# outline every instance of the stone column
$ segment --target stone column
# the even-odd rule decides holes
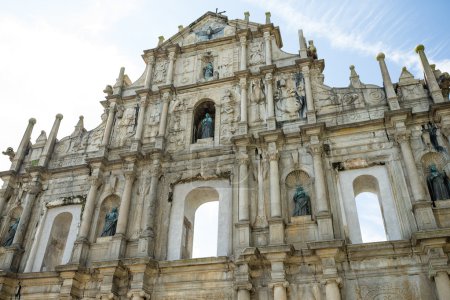
[[[102,141],[102,146],[106,147],[108,146],[111,133],[114,119],[115,118],[116,104],[114,101],[111,101],[109,107],[109,109],[108,116],[104,133]]]
[[[396,134],[396,139],[400,146],[407,174],[410,187],[411,187],[413,207],[415,216],[418,223],[419,229],[429,229],[436,228],[436,222],[431,208],[431,204],[427,201],[426,193],[419,176],[416,166],[415,161],[409,140],[410,136],[410,132],[400,132]]]
[[[304,66],[303,68],[302,66],[302,72],[304,76],[305,84],[305,90],[307,106],[307,115],[308,123],[315,123],[316,121],[315,111],[311,83],[310,75],[310,71],[308,66]]]
[[[30,118],[26,129],[18,148],[12,162],[10,170],[17,172],[19,171],[21,163],[22,163],[24,157],[29,143],[33,128],[36,122],[36,119],[32,118]]]
[[[273,87],[272,83],[273,77],[272,73],[267,73],[265,76],[265,81],[267,89],[267,95],[266,93],[267,103],[267,110],[268,118],[274,117],[275,114],[274,109],[273,89]]]
[[[287,295],[286,290],[287,284],[283,283],[277,283],[273,285],[274,293],[274,299],[279,300],[287,300]]]
[[[98,170],[93,172],[97,174],[92,176],[88,179],[90,187],[86,200],[82,217],[80,228],[78,235],[78,240],[87,240],[89,236],[90,230],[92,226],[92,219],[95,207],[97,194],[97,190],[101,182],[100,177],[99,179]]]
[[[276,149],[276,145],[274,141],[269,144],[268,159],[269,157],[269,169],[270,175],[269,173],[270,189],[270,198],[271,216],[272,218],[277,217],[281,217],[281,208],[280,193],[279,174],[279,170],[278,163],[279,155]]]
[[[173,75],[175,56],[175,50],[172,50],[169,54],[169,63],[167,72],[166,83],[168,85],[173,83]]]
[[[145,80],[144,85],[144,89],[150,89],[151,85],[151,80],[153,72],[153,68],[155,61],[155,57],[154,59],[153,53],[149,54],[146,54],[144,58],[145,61],[147,65],[146,72]]]
[[[421,62],[425,75],[429,90],[434,103],[440,103],[444,102],[444,99],[440,88],[438,84],[435,76],[433,70],[432,70],[424,51],[425,47],[422,45],[418,45],[415,50],[418,55],[419,55]]]
[[[245,148],[239,155],[238,159],[239,167],[239,214],[238,218],[240,222],[243,221],[249,221],[249,203],[248,172],[248,164],[249,160],[248,155]]]
[[[300,58],[303,59],[307,58],[307,49],[306,40],[304,37],[302,29],[300,29],[298,30],[299,42],[300,49],[299,52]]]
[[[240,37],[241,53],[240,70],[246,70],[247,68],[247,40],[246,36],[242,36]]]
[[[383,84],[385,89],[387,101],[391,110],[395,110],[400,109],[400,107],[398,103],[398,99],[393,86],[387,67],[385,61],[385,57],[384,53],[379,53],[376,58],[378,60],[383,80]]]
[[[341,300],[339,285],[338,281],[335,279],[327,279],[326,282],[325,286],[326,296],[326,300]]]
[[[164,92],[162,98],[163,103],[162,110],[161,114],[160,119],[159,129],[158,136],[164,137],[165,135],[166,128],[167,122],[167,118],[168,110],[170,99],[170,93],[168,92]]]
[[[247,81],[246,77],[242,77],[239,82],[240,84],[241,92],[240,118],[240,122],[245,123],[243,122],[247,123]]]
[[[50,158],[55,144],[58,131],[62,118],[63,120],[63,115],[61,114],[57,114],[55,120],[48,138],[46,142],[43,150],[39,160],[39,166],[45,167],[47,164]]]
[[[135,178],[135,174],[134,170],[127,170],[125,173],[125,184],[119,209],[119,216],[116,231],[116,235],[120,235],[125,236],[127,228],[129,213],[131,202],[131,195],[133,183]]]
[[[241,287],[239,287],[238,290],[238,300],[250,300],[250,292],[247,288]]]
[[[310,151],[313,157],[314,177],[314,181],[316,204],[316,213],[318,214],[325,213],[329,213],[329,208],[328,208],[326,187],[325,183],[325,179],[323,169],[322,156],[323,148],[321,143],[317,144],[310,144]]]
[[[448,274],[446,271],[439,271],[441,272],[437,272],[434,278],[436,284],[436,288],[439,300],[448,300],[450,296],[450,282]]]
[[[266,65],[271,65],[272,63],[271,43],[271,35],[269,31],[267,31],[263,33],[263,35],[265,43],[265,53]]]
[[[37,179],[35,177],[28,187],[27,195],[24,202],[24,206],[17,229],[11,246],[15,246],[17,248],[21,248],[22,244],[28,226],[29,220],[31,216],[32,210],[36,196],[41,190],[41,185]]]
[[[137,126],[135,134],[134,140],[137,141],[141,142],[144,125],[144,120],[147,104],[147,99],[146,95],[141,95],[140,98],[139,105],[140,103],[138,117]]]

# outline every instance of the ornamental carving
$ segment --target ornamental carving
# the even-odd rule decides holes
[[[263,42],[254,42],[249,44],[249,59],[248,61],[250,66],[255,65],[261,64],[265,62],[263,44]]]
[[[153,80],[154,83],[160,83],[165,81],[168,65],[167,61],[160,61],[156,63]]]

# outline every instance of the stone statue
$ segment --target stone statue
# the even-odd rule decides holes
[[[427,178],[427,184],[431,197],[432,201],[450,199],[450,193],[449,180],[445,173],[446,172],[439,172],[434,164],[429,167],[431,172]]]
[[[438,135],[438,128],[433,124],[429,123],[428,126],[422,126],[424,127],[423,130],[429,134],[429,139],[434,149],[439,152],[445,152],[445,148],[440,145],[439,146]]]
[[[11,162],[15,156],[15,153],[12,147],[8,147],[5,152],[4,150],[2,153],[3,155],[7,155],[9,158]]]
[[[307,53],[308,57],[313,57],[311,58],[316,59],[318,58],[317,54],[317,50],[312,40],[308,41],[308,46]]]
[[[21,219],[17,218],[14,223],[13,222],[10,226],[7,234],[4,241],[3,240],[2,246],[5,247],[11,246],[16,232],[18,227],[19,221]]]
[[[101,235],[101,237],[111,236],[115,235],[118,218],[118,212],[117,207],[114,207],[111,211],[106,214],[105,218],[105,222]]]
[[[295,206],[293,216],[297,216],[310,215],[311,213],[310,202],[310,198],[304,190],[302,186],[297,186],[296,190],[293,197],[293,202],[294,200]]]
[[[212,118],[209,113],[206,113],[204,118],[201,121],[199,125],[199,137],[200,139],[209,138],[213,137],[214,133],[213,126],[213,122]]]
[[[208,62],[204,68],[204,79],[207,80],[212,79],[214,75],[214,68],[212,62]]]

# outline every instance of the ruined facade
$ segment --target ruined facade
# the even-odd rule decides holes
[[[57,115],[48,137],[44,131],[33,144],[29,139],[36,120],[31,119],[17,151],[10,148],[4,152],[11,160],[11,169],[0,173],[4,183],[0,195],[1,228],[0,269],[0,299],[237,299],[241,300],[302,299],[449,299],[450,204],[449,173],[450,104],[448,98],[449,75],[431,67],[420,44],[416,49],[426,78],[417,80],[405,67],[397,83],[392,83],[382,52],[377,56],[384,87],[362,83],[354,67],[350,66],[350,84],[343,89],[324,85],[324,63],[311,40],[308,44],[299,30],[299,54],[283,53],[279,28],[273,25],[267,13],[265,25],[250,22],[247,13],[244,20],[230,20],[222,15],[209,12],[165,41],[161,38],[157,48],[144,51],[145,72],[133,83],[122,69],[114,85],[106,87],[102,123],[89,132],[84,128],[82,116],[71,136],[56,139],[62,115]],[[217,256],[192,259],[196,209],[208,202],[218,202],[218,229]],[[368,193],[381,214],[380,230],[386,235],[384,241],[366,242],[360,217],[373,212],[357,209],[358,195]]]

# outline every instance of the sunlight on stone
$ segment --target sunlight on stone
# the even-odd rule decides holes
[[[379,203],[378,198],[375,194],[368,192],[363,192],[356,196],[355,200],[357,208],[360,227],[363,243],[385,241],[387,240],[385,230],[383,219]]]
[[[195,214],[194,236],[193,239],[193,251],[192,256],[193,258],[208,257],[217,256],[218,223],[218,201],[212,201],[214,202],[209,202],[202,205],[198,208]]]

